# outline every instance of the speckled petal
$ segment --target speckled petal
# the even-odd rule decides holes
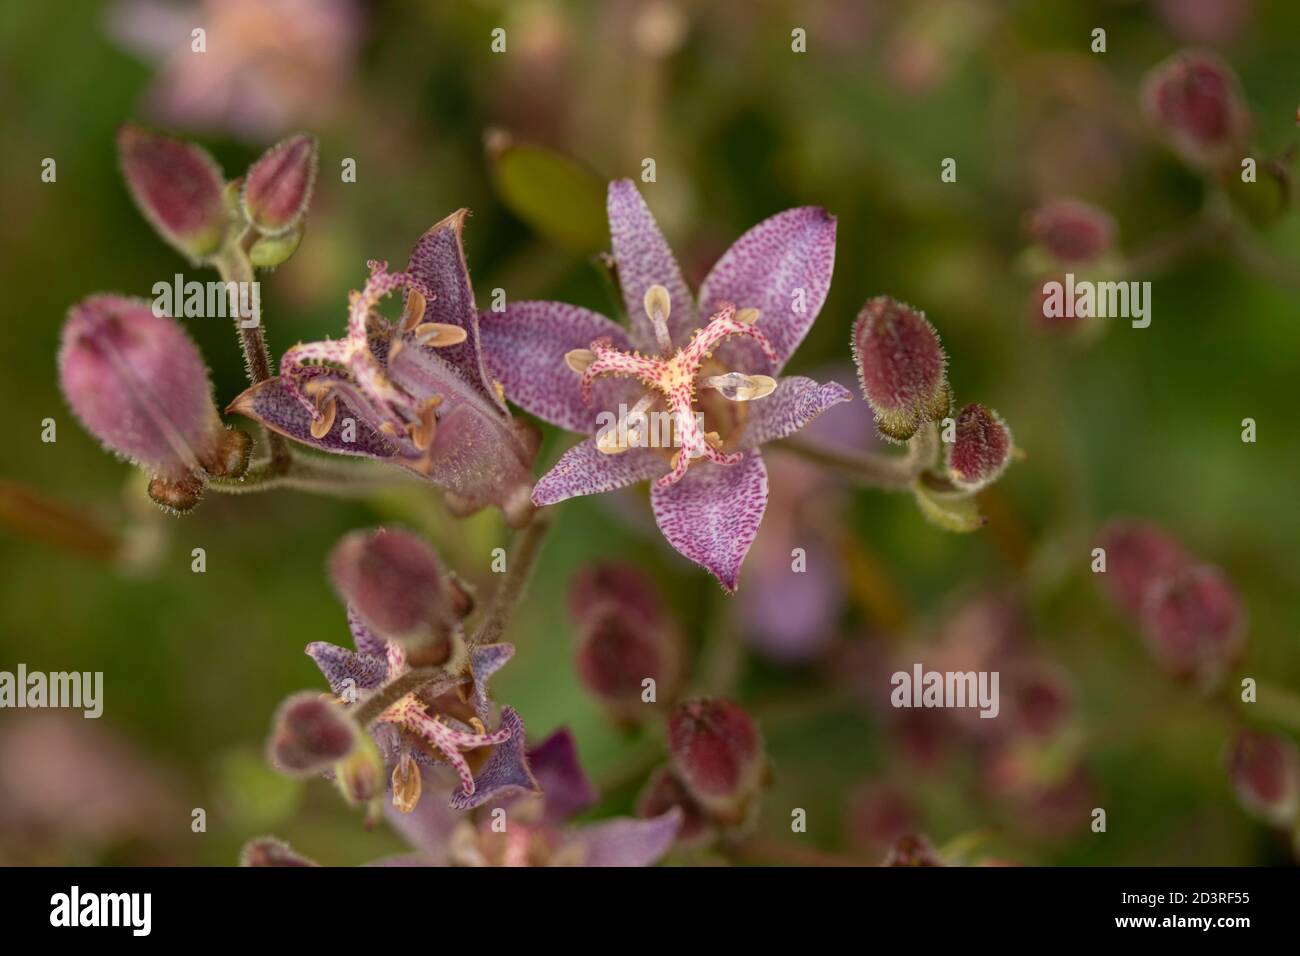
[[[671,303],[668,326],[673,344],[680,347],[686,343],[697,323],[695,303],[674,256],[647,205],[630,179],[611,182],[608,189],[607,204],[613,254],[617,264],[619,280],[633,340],[637,347],[651,353],[658,353],[653,327],[645,311],[644,296],[649,287],[657,284],[667,289]]]
[[[349,687],[348,681],[352,682],[352,689],[372,689],[383,683],[387,679],[388,666],[385,658],[362,654],[325,642],[314,642],[306,646],[306,654],[311,657],[327,680],[333,693],[341,696]]]
[[[666,487],[652,486],[651,501],[656,520],[665,537],[678,552],[709,570],[729,593],[736,589],[740,567],[758,530],[766,505],[768,493],[767,473],[760,454],[754,450],[746,453],[743,461],[729,466],[707,463],[693,465],[681,480]]]
[[[623,378],[604,378],[594,383],[592,406],[584,405],[579,387],[580,377],[565,362],[565,353],[577,349],[587,349],[597,339],[608,338],[616,349],[629,351],[633,348],[623,328],[600,314],[560,302],[524,301],[509,304],[504,312],[483,311],[480,315],[480,327],[487,365],[491,376],[502,384],[509,400],[550,424],[582,434],[594,434],[597,414],[606,409],[616,410],[621,401],[633,406],[641,392],[636,383]]]
[[[490,712],[490,702],[487,690],[487,681],[513,657],[515,650],[514,645],[507,643],[474,645],[470,650],[470,664],[473,681],[474,704],[476,713],[480,720],[486,721]]]
[[[361,654],[384,658],[387,658],[387,645],[385,641],[374,634],[362,620],[360,616],[350,604],[347,608],[347,617],[348,625],[354,641],[354,645]]]
[[[835,382],[820,384],[806,377],[793,376],[782,378],[773,394],[750,403],[742,447],[753,447],[789,436],[803,428],[832,406],[852,400],[853,395],[847,388]]]
[[[583,848],[580,857],[587,867],[641,867],[655,865],[672,847],[681,824],[682,814],[680,808],[675,807],[662,815],[648,819],[617,818],[573,830],[566,841],[565,848],[577,845]]]
[[[510,738],[495,746],[487,762],[474,777],[475,791],[467,796],[459,787],[452,793],[450,807],[456,810],[470,809],[493,799],[529,792],[540,793],[540,787],[529,768],[526,753],[525,729],[522,720],[513,708],[506,707],[502,710],[500,726],[510,730]]]
[[[702,315],[711,313],[723,301],[733,302],[737,308],[759,308],[758,328],[766,335],[778,355],[779,363],[774,370],[754,343],[740,338],[727,343],[718,353],[728,367],[751,371],[779,371],[804,338],[823,305],[829,289],[833,269],[836,237],[836,219],[822,208],[809,206],[787,210],[760,222],[744,234],[722,255],[700,287],[699,304]]]
[[[548,823],[559,824],[595,804],[598,798],[598,793],[580,765],[574,738],[567,727],[556,731],[529,752],[529,762],[533,773],[542,789],[545,801],[545,818]]]
[[[330,431],[321,439],[313,437],[310,430],[311,419],[305,408],[281,383],[278,377],[251,387],[235,399],[227,409],[258,422],[266,427],[295,441],[333,453],[391,460],[397,453],[396,447],[368,425],[360,415],[352,413],[345,403],[339,410]],[[348,421],[354,422],[355,433],[353,442],[346,441],[344,437]]]
[[[664,456],[651,449],[633,448],[619,454],[604,454],[598,450],[593,439],[587,439],[566,451],[552,469],[537,482],[532,494],[533,503],[539,506],[554,504],[572,497],[606,492],[662,475],[668,470],[668,463]]]
[[[461,209],[433,226],[420,238],[410,256],[407,272],[418,278],[433,294],[433,299],[427,302],[423,321],[449,324],[465,329],[468,337],[460,344],[439,349],[440,355],[460,371],[468,383],[487,399],[491,406],[504,415],[507,411],[487,376],[480,342],[477,312],[460,235],[469,210]]]

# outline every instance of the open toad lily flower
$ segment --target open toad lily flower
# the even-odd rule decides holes
[[[486,376],[479,339],[479,325],[461,242],[464,209],[433,226],[417,243],[405,272],[390,272],[384,263],[370,262],[371,274],[361,291],[350,293],[347,334],[343,339],[300,344],[288,350],[281,359],[280,376],[247,389],[229,407],[294,440],[329,452],[387,460],[445,488],[456,511],[467,512],[491,503],[501,509],[513,526],[526,523],[533,509],[528,499],[534,444],[520,424],[513,422],[493,382]],[[380,302],[402,289],[406,306],[399,320],[392,323],[378,312]]]
[[[819,207],[799,207],[775,215],[750,229],[723,255],[701,286],[697,305],[656,222],[630,179],[609,185],[608,210],[614,260],[630,324],[626,329],[598,313],[559,302],[523,301],[479,316],[488,369],[514,403],[549,423],[589,437],[566,452],[533,489],[532,500],[539,507],[652,479],[651,501],[657,523],[672,547],[713,573],[728,592],[736,589],[740,566],[758,529],[767,501],[767,475],[758,446],[794,433],[832,405],[852,398],[842,385],[778,374],[811,327],[828,293],[834,258],[836,220]]]
[[[371,730],[391,778],[390,792],[393,806],[410,813],[420,802],[424,767],[434,773],[450,765],[460,779],[460,787],[451,796],[450,807],[458,810],[471,808],[495,797],[539,790],[526,758],[523,720],[510,706],[502,709],[497,730],[487,730],[492,708],[486,685],[489,678],[513,657],[514,647],[508,644],[479,644],[464,648],[445,668],[446,676],[394,702],[381,713]],[[351,705],[409,669],[403,646],[374,634],[354,608],[348,607],[348,621],[356,647],[356,652],[325,642],[310,643],[305,650],[326,677],[332,692]]]

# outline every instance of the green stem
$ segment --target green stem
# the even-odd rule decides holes
[[[778,445],[811,461],[832,468],[866,486],[891,491],[905,491],[910,489],[918,477],[937,462],[939,445],[937,429],[934,423],[927,423],[909,440],[907,452],[900,456],[883,455],[878,453],[836,448],[797,437],[782,440]]]
[[[1257,701],[1253,704],[1246,705],[1242,708],[1245,713],[1259,713],[1267,720],[1284,726],[1293,732],[1300,733],[1300,696],[1289,690],[1273,685],[1256,684]]]
[[[375,463],[357,463],[345,465],[333,461],[293,456],[284,472],[269,458],[255,463],[240,480],[218,479],[209,483],[211,490],[226,494],[241,495],[283,489],[287,489],[345,498],[363,497],[388,487],[413,480],[395,469]]]
[[[494,643],[503,635],[516,606],[525,589],[547,534],[553,522],[553,518],[549,510],[544,509],[537,512],[531,522],[519,534],[512,552],[508,557],[505,577],[496,591],[471,642],[475,644]]]

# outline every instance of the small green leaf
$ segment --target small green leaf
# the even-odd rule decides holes
[[[919,483],[914,486],[915,498],[923,514],[934,524],[946,530],[958,533],[968,533],[977,530],[985,524],[986,520],[979,512],[973,494],[944,492],[927,488]]]
[[[301,227],[281,236],[262,236],[249,249],[249,260],[254,267],[261,269],[275,268],[289,259],[296,251],[301,241],[303,233]]]
[[[528,145],[509,145],[492,156],[494,181],[499,195],[506,206],[541,235],[580,252],[592,252],[606,245],[608,237],[605,210],[605,186],[593,172],[566,156],[543,147]]]

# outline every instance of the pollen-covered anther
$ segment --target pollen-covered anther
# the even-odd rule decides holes
[[[650,318],[660,351],[664,355],[670,354],[673,350],[667,322],[671,311],[671,301],[670,294],[664,286],[656,284],[647,288],[643,301],[646,314]]]
[[[421,451],[426,451],[432,444],[436,435],[437,426],[436,409],[441,405],[443,400],[441,396],[433,396],[422,405],[419,412],[419,421],[408,426],[408,430],[413,444]]]
[[[417,325],[414,329],[417,343],[428,347],[437,348],[449,347],[463,343],[467,338],[467,331],[459,326],[443,323],[428,322]]]
[[[737,311],[735,317],[736,321],[748,325],[752,325],[756,323],[760,316],[760,310],[753,308],[745,308]]]
[[[422,782],[420,770],[409,753],[404,752],[394,768],[391,777],[393,807],[402,813],[412,813],[417,806],[422,792]]]
[[[408,332],[414,329],[420,324],[427,307],[427,298],[420,292],[412,287],[408,294],[404,313],[400,325],[401,331]]]
[[[574,372],[580,375],[586,372],[587,368],[596,361],[596,353],[589,349],[574,349],[566,353],[564,357],[566,365]]]
[[[777,380],[767,375],[748,375],[737,372],[730,372],[725,374],[710,377],[704,380],[703,385],[716,389],[724,398],[733,401],[750,401],[764,397],[772,393],[777,387]]]

